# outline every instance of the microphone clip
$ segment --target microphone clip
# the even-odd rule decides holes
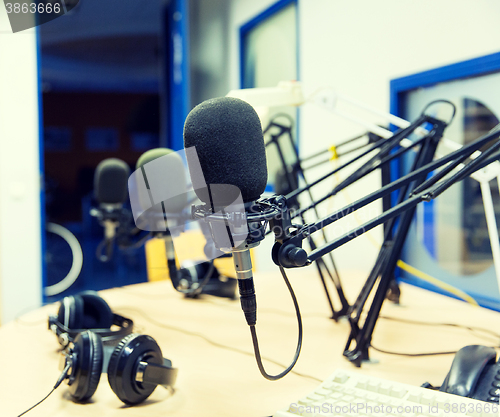
[[[108,204],[106,205],[102,205],[98,208],[96,207],[91,208],[90,213],[91,216],[97,218],[97,219],[101,225],[105,222],[112,222],[117,224],[117,225],[125,222],[130,220],[131,216],[129,212],[119,204]]]
[[[275,243],[272,250],[272,259],[275,264],[287,268],[300,267],[310,264],[307,258],[307,254],[302,247],[303,236],[299,234],[299,226],[292,224],[291,220],[291,216],[287,206],[287,202],[285,196],[274,196],[269,199],[271,204],[273,204],[280,209],[280,214],[269,221],[270,229],[275,234]]]

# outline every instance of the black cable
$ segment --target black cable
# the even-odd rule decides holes
[[[255,326],[251,324],[250,328],[256,361],[261,374],[267,379],[273,381],[280,379],[286,375],[292,370],[296,363],[300,354],[302,342],[302,323],[300,311],[295,294],[287,277],[283,267],[280,265],[280,271],[288,288],[293,301],[296,312],[298,323],[298,341],[295,355],[290,365],[282,372],[276,375],[270,375],[266,372],[262,363]]]
[[[291,129],[292,129],[295,123],[294,119],[288,114],[286,113],[276,113],[270,120],[267,126],[263,131],[264,136],[272,127],[278,127],[280,126],[276,126],[275,119],[282,117],[283,117],[289,120],[290,126],[286,126],[286,128]],[[272,141],[269,142],[264,145],[266,146],[270,143],[272,143]]]
[[[25,411],[18,415],[18,417],[20,417],[24,415],[40,404],[44,401],[54,392],[55,388],[52,388],[52,389],[44,398],[34,405]]]
[[[467,330],[474,333],[481,332],[486,333],[500,340],[500,334],[488,329],[474,326],[469,326],[455,323],[437,322],[430,322],[407,319],[380,315],[380,319],[396,321],[404,323],[426,326],[444,326]],[[259,313],[267,313],[276,314],[284,316],[291,316],[290,312],[281,310],[276,308],[265,308],[259,309]],[[206,301],[220,307],[230,309],[235,311],[238,310],[238,305],[233,305],[221,304],[208,299]],[[325,318],[331,321],[331,318],[321,313],[310,313],[312,314],[301,315],[301,317],[314,318]],[[477,335],[475,336],[484,338],[486,335]]]
[[[481,332],[488,333],[492,336],[500,340],[500,334],[494,332],[488,329],[481,328],[473,326],[467,326],[462,324],[437,322],[437,323],[428,322],[399,318],[387,316],[379,316],[379,318],[389,320],[396,321],[404,323],[419,325],[434,326],[443,326],[459,328],[468,330],[472,332]]]
[[[381,353],[399,356],[410,357],[420,357],[429,356],[448,355],[455,354],[459,351],[436,352],[416,353],[407,353],[388,351],[375,347],[372,343],[370,343],[370,347],[376,351],[380,352]]]
[[[271,118],[271,122],[273,122],[277,119],[281,117],[285,118],[289,121],[290,125],[289,128],[293,128],[295,124],[295,121],[292,116],[291,116],[287,113],[281,112],[276,114]]]
[[[421,325],[434,326],[444,326],[460,328],[468,330],[473,332],[476,331],[481,331],[492,335],[500,339],[500,335],[499,335],[494,332],[487,329],[479,328],[475,327],[451,323],[436,323],[424,322],[406,319],[390,317],[386,316],[379,316],[379,318],[389,320],[398,321],[404,323]],[[378,348],[370,344],[370,347],[379,352],[386,354],[409,357],[418,357],[431,356],[446,355],[455,354],[459,351],[428,352],[424,353],[407,353],[388,351]],[[500,344],[492,347],[496,349],[500,349]]]
[[[490,330],[473,326],[469,326],[453,323],[442,323],[440,322],[436,323],[412,320],[387,316],[378,316],[381,319],[396,321],[404,323],[427,326],[445,326],[468,330],[472,332],[481,332],[488,333],[492,336],[498,338],[500,341],[500,335]],[[382,353],[403,356],[415,357],[424,356],[430,356],[454,354],[458,351],[442,352],[418,353],[407,353],[393,352],[380,349],[372,345],[370,345],[373,349]],[[277,309],[267,309],[271,312],[288,316],[291,314]],[[482,336],[476,334],[477,338]],[[493,347],[500,348],[500,345]]]
[[[113,239],[104,238],[98,245],[96,249],[96,256],[99,261],[104,262],[109,262],[112,256],[113,250]],[[105,253],[103,253],[105,248]]]
[[[166,324],[158,321],[152,318],[143,311],[132,307],[122,307],[116,310],[127,310],[134,311],[140,314],[148,321],[154,325],[163,328],[179,332],[188,335],[200,338],[206,342],[216,347],[224,349],[245,355],[253,357],[254,353],[246,351],[245,350],[223,344],[215,341],[202,334],[197,332],[191,331],[178,327]],[[291,372],[298,376],[311,379],[319,382],[323,382],[323,380],[319,378],[310,375],[304,374],[294,370],[291,370]],[[281,367],[284,367],[284,365],[274,360],[267,357],[262,357],[264,360],[274,364]]]
[[[422,111],[422,114],[425,114],[426,110],[433,105],[437,103],[445,103],[451,105],[452,109],[453,109],[452,114],[449,121],[448,120],[447,125],[450,125],[454,119],[454,118],[456,114],[456,108],[455,104],[448,100],[444,99],[437,99],[428,103]]]
[[[399,356],[412,357],[416,357],[433,356],[446,355],[455,354],[459,351],[448,351],[438,352],[416,353],[407,353],[388,351],[380,349],[376,347],[372,344],[370,342],[370,347],[377,351],[381,353]],[[495,349],[500,349],[500,346],[488,346]]]
[[[123,250],[133,249],[137,249],[143,246],[147,241],[147,240],[151,238],[152,234],[153,233],[149,232],[145,236],[141,237],[138,241],[128,244],[119,243],[118,247]]]
[[[71,366],[71,362],[67,361],[66,365],[63,371],[54,385],[51,391],[41,400],[31,407],[25,411],[18,415],[18,417],[20,417],[24,415],[39,405],[44,401],[53,393],[55,389],[57,389],[66,377]]]

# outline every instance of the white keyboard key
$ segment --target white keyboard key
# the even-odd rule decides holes
[[[358,398],[362,398],[363,399],[367,397],[370,393],[366,391],[362,390],[356,390],[358,391],[353,394]]]
[[[422,394],[417,392],[410,392],[408,397],[408,401],[414,402],[416,403],[420,403]]]
[[[314,393],[307,395],[308,400],[309,399],[315,401],[321,400],[325,396],[321,396]]]
[[[342,372],[340,372],[335,376],[334,381],[338,383],[343,384],[349,379],[348,375]]]
[[[366,388],[368,381],[368,380],[364,378],[360,378],[356,384],[356,388],[365,389],[367,389]]]
[[[380,394],[389,395],[390,389],[391,389],[391,385],[387,383],[383,383],[381,384],[380,385],[378,391]]]
[[[382,396],[380,396],[377,400],[378,403],[386,405],[389,405],[390,401],[390,399],[389,398],[385,398]]]
[[[394,387],[392,388],[391,389],[389,395],[393,397],[399,398],[403,398],[404,396],[407,392],[408,391],[404,389],[399,387]]]
[[[320,388],[316,390],[313,392],[317,395],[324,397],[329,396],[332,392],[330,390],[322,389],[324,388]]]
[[[275,413],[273,417],[346,417],[490,417],[498,417],[498,405],[496,405],[496,413],[492,412],[493,404],[460,397],[454,395],[388,380],[365,376],[353,371],[337,371],[324,383],[319,385],[315,391],[298,401],[290,401],[286,408]],[[488,412],[483,410],[489,405]]]
[[[336,391],[341,392],[345,389],[344,388],[342,385],[335,383],[333,383],[329,389],[333,390],[331,391]]]
[[[328,411],[321,411],[320,413],[316,413],[315,417],[336,417],[336,414],[332,412]]]
[[[313,403],[315,401],[309,398],[306,397],[301,399],[297,402],[301,405],[308,405]]]
[[[333,417],[335,414],[330,405],[326,403],[319,403],[314,405],[318,406],[314,409],[315,413],[315,417],[325,417],[323,416]]]
[[[289,414],[284,414],[287,416],[290,414],[294,415],[300,415],[300,409],[301,405],[296,403],[292,403],[294,404],[290,404],[289,408],[286,410],[281,410],[284,412]],[[280,416],[276,416],[274,417],[278,417]]]
[[[350,403],[354,401],[355,397],[351,395],[344,395],[342,399],[344,401]]]
[[[431,394],[433,393],[426,394],[428,393],[424,393],[421,397],[421,399],[420,403],[427,406],[431,406],[434,405],[435,399],[435,395]]]
[[[303,417],[316,417],[316,412],[310,407],[306,407],[302,413],[300,415]]]
[[[336,385],[335,383],[330,381],[331,382],[324,382],[326,383],[322,384],[322,388],[330,390],[333,390],[333,387],[337,386]]]
[[[334,392],[330,394],[328,398],[335,400],[341,400],[339,399],[343,398],[343,394],[338,392]]]

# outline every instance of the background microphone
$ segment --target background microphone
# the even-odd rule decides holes
[[[106,255],[99,255],[101,261],[108,261],[111,256],[112,250],[112,242],[116,235],[116,230],[123,215],[123,205],[126,201],[128,196],[127,188],[127,184],[130,173],[130,167],[123,161],[116,158],[109,158],[100,162],[97,167],[94,176],[94,196],[100,207],[91,211],[91,214],[96,217],[104,228],[104,243],[107,248]]]
[[[190,260],[183,261],[179,270],[177,266],[173,237],[184,231],[186,223],[192,219],[191,213],[187,208],[197,200],[195,193],[189,189],[184,161],[179,153],[166,148],[159,148],[148,151],[140,157],[136,165],[137,169],[133,174],[129,183],[131,201],[136,225],[144,230],[154,231],[155,236],[163,240],[170,279],[175,289],[189,297],[195,297],[202,293],[225,297],[233,298],[236,286],[236,280],[222,277],[212,260],[224,254],[215,252],[210,232],[205,224],[199,223],[206,239],[205,252],[210,261]]]
[[[136,164],[136,169],[141,169],[144,178],[146,183],[146,187],[152,195],[154,201],[159,201],[153,205],[153,210],[149,209],[151,213],[155,212],[175,214],[181,214],[188,204],[187,189],[187,180],[185,172],[185,167],[181,157],[171,149],[165,148],[155,148],[144,153],[138,160]],[[144,196],[144,201],[147,205],[151,204],[150,196]],[[153,161],[157,161],[146,168],[145,166]],[[160,161],[159,159],[168,155],[168,157]],[[175,220],[175,217],[169,220]]]
[[[154,231],[156,226],[163,223],[158,229],[163,231],[157,233],[157,236],[162,238],[164,242],[169,273],[172,283],[177,290],[180,279],[176,263],[175,249],[171,232],[166,222],[168,216],[170,224],[181,225],[185,222],[179,217],[188,204],[187,197],[187,180],[185,174],[185,167],[181,157],[168,148],[156,148],[146,152],[137,160],[136,169],[142,171],[146,190],[138,188],[139,198],[145,212],[141,222],[147,222]],[[159,199],[154,197],[168,187],[168,189],[169,197],[154,204]],[[169,154],[169,158],[159,159]]]
[[[253,204],[264,192],[267,182],[267,165],[263,133],[259,117],[251,105],[239,99],[227,97],[222,97],[205,101],[194,108],[187,117],[184,127],[184,145],[193,187],[199,199],[209,207],[212,213],[223,211],[235,201],[235,188],[239,189],[246,211],[252,211]],[[229,249],[232,253],[239,286],[241,303],[247,322],[251,326],[256,325],[256,303],[250,254],[249,249],[259,243],[247,236],[242,244],[236,245],[229,226],[210,220],[210,215],[208,220],[216,246],[224,250]],[[220,234],[222,228],[227,233],[224,240]],[[191,146],[195,148],[197,154],[187,151]],[[231,243],[230,249],[226,247],[228,236]],[[254,224],[248,223],[248,230],[252,231]]]

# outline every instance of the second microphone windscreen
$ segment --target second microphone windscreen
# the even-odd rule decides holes
[[[144,168],[144,179],[150,194],[156,202],[162,201],[165,209],[167,213],[179,213],[183,211],[188,204],[186,169],[181,157],[175,152],[167,148],[156,148],[145,152],[138,160],[136,166],[138,170]],[[145,200],[149,202],[149,196],[144,196]]]
[[[98,203],[103,204],[123,204],[127,199],[127,184],[130,173],[130,167],[123,161],[116,158],[109,158],[100,162],[97,167],[94,176],[94,196]]]
[[[184,126],[184,144],[185,148],[195,147],[203,175],[206,184],[229,184],[239,188],[244,202],[249,202],[258,199],[264,191],[267,183],[267,166],[263,133],[259,118],[253,107],[243,100],[227,97],[221,97],[205,101],[198,105],[189,113]],[[197,195],[204,203],[210,203],[209,196],[202,188],[197,189],[195,174],[188,157],[188,164]]]

